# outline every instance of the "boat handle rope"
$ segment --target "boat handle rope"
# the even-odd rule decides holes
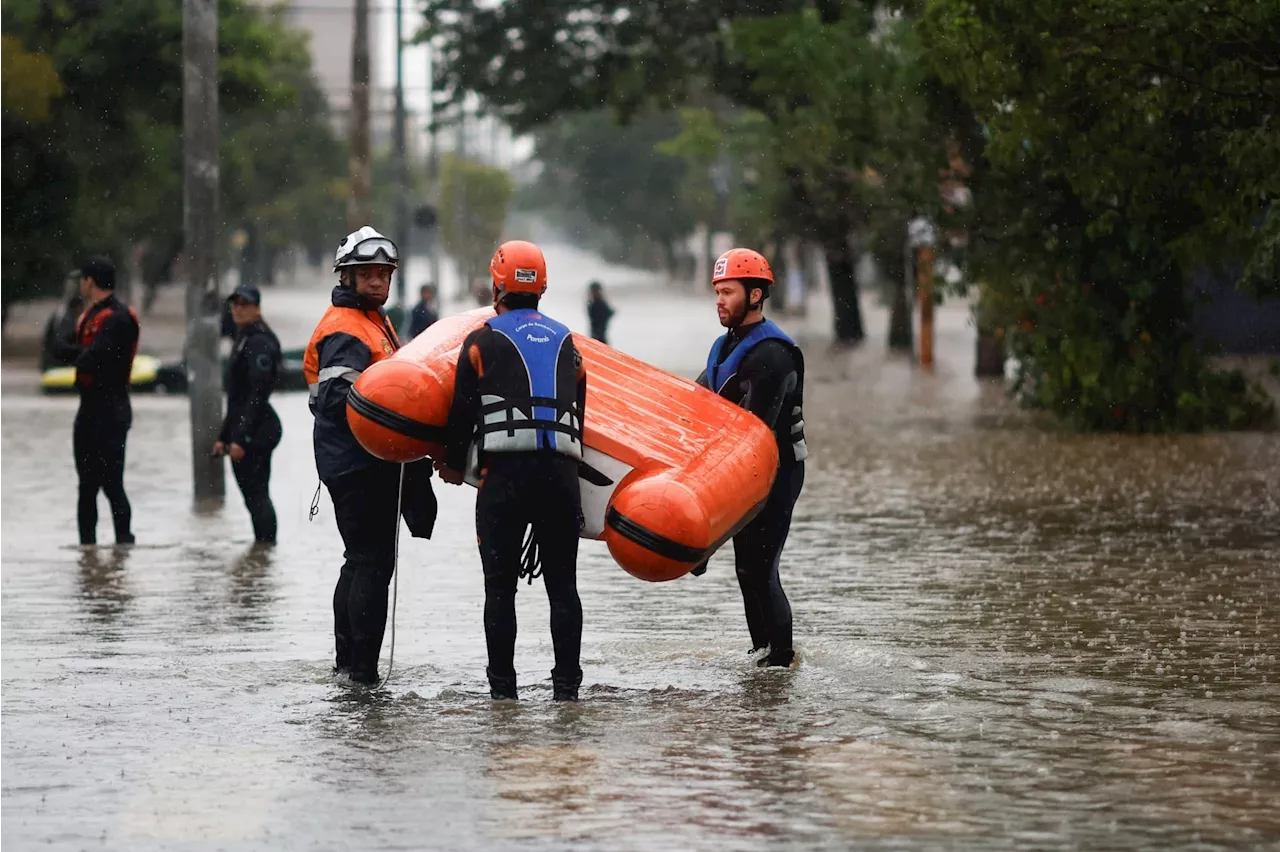
[[[531,586],[535,578],[542,575],[541,553],[535,535],[534,525],[530,522],[522,545],[521,564],[518,579],[526,576]]]
[[[395,518],[395,530],[393,555],[392,594],[391,600],[389,657],[387,675],[383,681],[383,685],[390,680],[394,664],[394,657],[396,633],[396,609],[398,598],[398,565],[401,516],[406,466],[403,462],[400,466],[398,495]]]

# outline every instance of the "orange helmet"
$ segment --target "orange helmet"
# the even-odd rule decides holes
[[[739,279],[751,279],[764,280],[771,286],[775,281],[770,265],[763,255],[753,250],[742,248],[734,248],[721,255],[714,264],[712,278],[713,285],[721,281]]]
[[[510,293],[528,293],[540,296],[546,291],[546,262],[542,250],[533,243],[520,240],[504,242],[494,254],[489,267],[493,281],[499,292],[499,298]]]

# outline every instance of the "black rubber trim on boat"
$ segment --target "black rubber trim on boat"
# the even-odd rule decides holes
[[[626,517],[611,506],[606,514],[606,524],[627,539],[663,557],[679,562],[695,565],[703,562],[756,517],[765,504],[767,498],[757,504],[734,526],[708,548],[702,549],[676,542],[650,530]]]
[[[353,411],[379,425],[398,433],[417,440],[439,443],[446,440],[447,432],[446,427],[423,423],[390,410],[364,397],[353,388],[348,394],[348,404]]]

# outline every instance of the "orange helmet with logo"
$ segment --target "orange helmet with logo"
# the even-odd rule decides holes
[[[493,281],[499,292],[499,298],[510,293],[527,293],[540,296],[546,291],[546,262],[542,250],[533,243],[520,240],[504,242],[497,250],[490,263],[490,270]]]
[[[747,279],[763,280],[769,285],[774,284],[774,276],[770,265],[763,255],[753,250],[742,248],[734,248],[721,255],[714,264],[712,278],[712,285],[724,280]]]

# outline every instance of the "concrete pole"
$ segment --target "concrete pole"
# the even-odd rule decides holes
[[[349,163],[350,187],[347,215],[349,230],[355,230],[370,223],[371,174],[370,169],[370,100],[369,0],[355,0],[353,36],[350,123],[351,150]]]
[[[396,0],[395,8],[396,70],[395,97],[395,133],[396,206],[395,241],[400,252],[400,263],[395,275],[396,302],[405,317],[402,324],[406,330],[409,307],[406,303],[406,279],[408,274],[409,248],[409,229],[407,196],[409,179],[406,158],[406,120],[403,73],[403,56],[404,46],[402,29],[403,9],[403,0]]]
[[[185,265],[187,276],[186,299],[186,355],[192,436],[194,499],[198,509],[221,503],[225,493],[223,461],[210,455],[219,434],[222,417],[221,373],[218,356],[221,308],[218,290],[219,168],[218,49],[218,0],[183,0],[183,96]]]

